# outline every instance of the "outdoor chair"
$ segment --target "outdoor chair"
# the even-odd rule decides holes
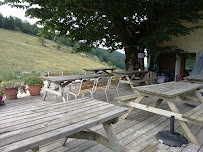
[[[96,91],[103,91],[104,90],[106,96],[107,102],[109,101],[108,98],[107,91],[109,83],[110,77],[99,77],[96,81],[96,82],[93,93],[96,93]]]
[[[62,76],[66,76],[73,75],[73,72],[69,71],[62,71]]]
[[[58,72],[48,72],[48,76],[59,76],[62,75]]]
[[[111,76],[109,83],[108,89],[116,88],[117,95],[119,98],[118,86],[119,88],[119,83],[121,79],[121,77],[117,76]]]
[[[79,86],[79,89],[77,89],[73,91],[70,90],[67,96],[67,100],[69,100],[70,95],[76,96],[75,97],[76,100],[78,96],[81,95],[82,95],[83,98],[85,94],[90,93],[92,99],[93,97],[93,90],[96,82],[95,80],[97,79],[82,79]]]
[[[182,81],[183,79],[184,78],[180,75],[176,75],[176,81]]]
[[[15,77],[20,78],[23,76],[21,74],[20,71],[14,71],[15,75]]]

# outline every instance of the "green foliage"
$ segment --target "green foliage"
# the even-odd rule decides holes
[[[60,50],[61,49],[61,45],[59,43],[56,48],[58,49],[56,50]]]
[[[42,36],[39,37],[39,42],[43,45],[41,46],[46,46],[45,43],[45,38]]]
[[[36,24],[32,25],[25,21],[26,22],[24,22],[18,18],[14,17],[16,18],[10,17],[12,16],[7,17],[3,17],[2,13],[1,15],[0,13],[0,28],[4,28],[10,30],[14,30],[21,31],[21,32],[33,35],[37,35],[38,31],[38,28]]]
[[[43,80],[36,76],[29,76],[25,78],[24,81],[26,85],[32,85],[39,84],[43,84]]]
[[[4,80],[5,81],[15,80],[16,78],[14,74],[14,73],[6,71],[2,71],[0,74],[0,82]]]
[[[98,48],[96,49],[91,49],[93,50],[89,53],[92,55],[94,55],[98,57],[100,62],[107,62],[107,64],[111,66],[115,66],[121,69],[125,69],[125,54],[122,54],[116,51],[110,53],[110,52],[104,49]]]

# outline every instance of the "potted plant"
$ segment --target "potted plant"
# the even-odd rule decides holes
[[[28,84],[28,89],[30,93],[31,96],[35,96],[40,95],[41,88],[43,84],[43,80],[36,76],[29,76],[25,78],[24,81],[27,86]]]
[[[3,96],[5,94],[7,100],[13,100],[17,99],[17,94],[19,90],[21,93],[25,92],[26,94],[26,85],[25,85],[22,83],[10,80],[11,81],[2,81],[1,83],[1,87],[3,91],[1,91]]]
[[[4,106],[5,105],[3,97],[4,97],[4,91],[3,87],[0,86],[0,106]]]

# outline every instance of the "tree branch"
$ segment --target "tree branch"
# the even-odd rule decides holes
[[[86,8],[78,4],[77,4],[79,7],[86,11],[93,12],[97,12],[102,14],[106,14],[106,13],[99,10]]]

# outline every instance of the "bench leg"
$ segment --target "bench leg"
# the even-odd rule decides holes
[[[203,96],[200,94],[199,90],[195,90],[194,92],[196,96],[200,101],[202,104],[203,102]]]
[[[64,96],[64,90],[62,86],[60,84],[59,87],[59,92],[60,90],[62,97],[61,95],[63,102],[66,102],[66,100]]]
[[[158,106],[162,103],[163,99],[158,99],[155,104],[154,107],[157,107],[155,108],[160,107]]]
[[[38,152],[39,151],[39,147],[37,147],[30,150],[33,152]]]
[[[121,118],[125,119],[135,108],[131,107],[129,107],[129,109],[127,113],[121,116]],[[141,101],[144,97],[145,96],[141,96],[139,97],[136,99],[135,99],[134,103],[140,103]],[[129,105],[127,103],[124,105]]]
[[[47,95],[48,92],[46,90],[43,96],[43,100],[44,102]],[[49,80],[46,88],[49,88],[51,84],[51,80],[50,82]]]
[[[123,152],[122,147],[116,137],[113,131],[113,129],[110,123],[106,122],[102,124],[104,125],[103,126],[106,133],[108,137],[111,147],[113,152]]]
[[[181,126],[186,133],[188,137],[191,141],[193,143],[197,145],[200,145],[196,138],[191,131],[186,122],[179,120],[179,122]],[[170,108],[173,112],[180,113],[178,109],[173,102],[174,101],[170,102],[172,101],[167,101],[168,104]]]

